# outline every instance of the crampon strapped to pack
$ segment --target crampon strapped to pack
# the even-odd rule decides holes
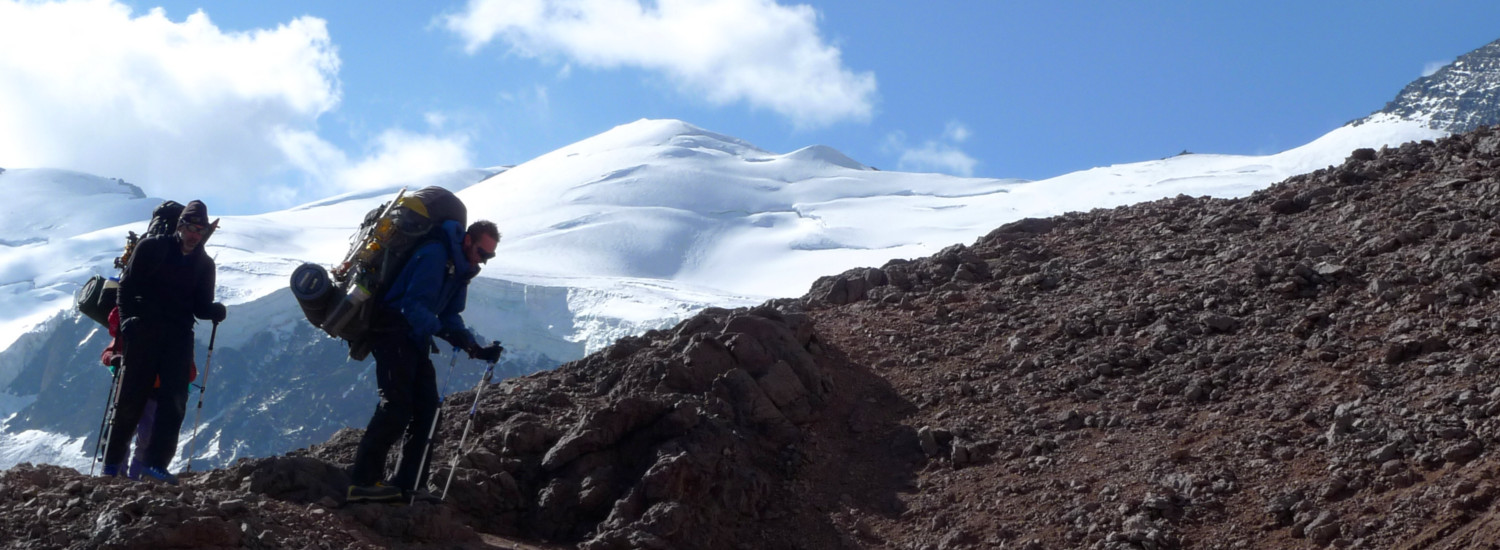
[[[101,275],[94,275],[80,287],[75,296],[75,304],[78,310],[86,316],[102,325],[108,326],[108,314],[116,306],[119,282],[118,276],[108,277]],[[132,231],[128,232],[124,249],[121,255],[115,258],[113,264],[117,272],[124,269],[128,264],[131,256],[140,240],[146,237],[169,235],[174,232],[184,205],[168,199],[155,208],[144,235],[138,235]]]
[[[368,212],[351,240],[351,247],[343,259],[330,270],[318,264],[304,263],[293,271],[290,282],[291,289],[308,320],[331,336],[346,340],[350,346],[350,358],[363,361],[371,346],[367,336],[374,314],[374,308],[369,306],[370,298],[384,295],[419,245],[434,237],[445,221],[457,221],[462,228],[467,225],[467,207],[451,192],[438,186],[429,186],[408,194],[403,187],[394,199]]]

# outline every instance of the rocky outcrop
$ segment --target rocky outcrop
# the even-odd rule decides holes
[[[454,507],[502,533],[514,533],[561,541],[580,541],[588,548],[677,547],[688,541],[703,547],[731,547],[739,541],[760,538],[759,523],[784,496],[777,486],[790,467],[787,450],[805,442],[804,427],[826,409],[836,384],[806,316],[769,306],[743,311],[713,310],[683,322],[670,331],[654,331],[638,339],[626,339],[592,357],[536,378],[503,383],[495,401],[483,403],[481,424],[487,426],[458,466],[452,490]]]

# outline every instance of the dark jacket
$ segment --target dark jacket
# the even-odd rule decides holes
[[[160,329],[191,331],[195,319],[211,319],[216,270],[214,262],[205,252],[202,244],[186,255],[181,253],[182,240],[174,233],[169,235],[148,237],[138,243],[121,277],[118,298],[121,322],[126,323],[137,318]]]
[[[381,300],[381,304],[389,310],[400,314],[409,328],[408,337],[425,347],[433,336],[440,336],[455,346],[466,347],[474,344],[474,337],[466,327],[460,314],[465,308],[468,284],[479,271],[462,253],[463,228],[457,221],[447,221],[435,232],[436,238],[419,246]]]

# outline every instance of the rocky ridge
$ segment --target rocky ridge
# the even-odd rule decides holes
[[[1406,85],[1396,97],[1377,113],[1385,113],[1412,120],[1427,119],[1429,127],[1456,133],[1472,131],[1482,126],[1500,124],[1500,68],[1500,39],[1465,54],[1431,74],[1420,78]]]
[[[1485,128],[1443,140],[1355,152],[1341,165],[1290,179],[1244,199],[1178,198],[1004,225],[970,246],[955,245],[934,256],[822,278],[806,296],[739,310],[709,309],[675,327],[625,339],[580,361],[485,388],[446,504],[340,506],[358,431],[345,430],[323,445],[185,477],[182,488],[89,478],[63,468],[23,465],[0,474],[0,536],[8,548],[343,547],[824,548],[1468,548],[1500,537],[1500,519],[1492,511],[1500,468],[1500,329],[1494,260],[1500,257],[1500,132]],[[447,399],[433,477],[443,482],[475,394],[470,389]]]

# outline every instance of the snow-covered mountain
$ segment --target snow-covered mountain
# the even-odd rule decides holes
[[[618,337],[669,325],[704,306],[736,307],[803,293],[816,277],[898,258],[926,256],[954,243],[968,243],[1009,220],[1121,205],[1178,194],[1240,197],[1287,177],[1342,162],[1351,150],[1440,137],[1451,131],[1436,120],[1493,121],[1493,115],[1470,114],[1465,103],[1426,102],[1430,109],[1379,112],[1292,150],[1269,156],[1194,155],[1091,169],[1036,182],[878,171],[822,145],[779,154],[677,120],[646,120],[626,124],[506,170],[474,170],[412,185],[440,184],[454,190],[469,206],[470,218],[496,220],[504,234],[497,254],[474,284],[465,316],[480,334],[504,340],[510,353],[500,370],[510,376],[557,365],[603,347]],[[344,347],[308,326],[285,287],[290,271],[304,260],[328,264],[340,257],[363,213],[393,196],[395,188],[338,196],[284,211],[226,218],[208,246],[219,263],[219,297],[232,307],[217,336],[196,457],[207,465],[284,451],[326,439],[338,427],[362,427],[375,403],[372,361],[349,362]],[[157,200],[122,182],[62,171],[12,170],[0,172],[0,191],[26,190],[27,202],[7,211],[4,223],[15,230],[0,249],[0,467],[29,459],[87,468],[109,380],[96,358],[106,341],[101,329],[71,311],[71,293],[92,273],[108,273],[127,230],[141,231]],[[452,391],[476,382],[481,367],[464,359],[449,377],[446,357],[438,359],[440,383]],[[199,362],[204,360],[209,330],[199,330]],[[1479,89],[1455,83],[1449,90]]]
[[[769,297],[802,294],[816,276],[848,266],[881,263],[890,258],[914,256],[972,236],[972,229],[951,224],[951,212],[976,197],[1002,195],[1022,181],[957,178],[945,175],[883,172],[861,165],[829,147],[813,146],[785,154],[773,154],[737,139],[674,120],[642,120],[622,126],[542,156],[463,191],[460,196],[499,223],[504,236],[493,267],[505,277],[550,279],[569,274],[668,280],[736,293]],[[871,223],[871,216],[902,220],[891,224]]]
[[[0,188],[4,188],[6,199],[0,206],[0,246],[17,247],[57,239],[63,239],[102,228],[115,226],[140,220],[143,212],[149,214],[152,201],[142,201],[147,197],[140,187],[117,179],[105,179],[73,171],[46,169],[0,171]],[[87,200],[87,208],[79,209],[79,200]]]
[[[64,170],[40,169],[13,169],[0,171],[0,190],[7,199],[0,202],[0,349],[8,347],[25,328],[36,325],[57,314],[79,283],[93,273],[97,266],[109,267],[123,244],[123,235],[101,234],[97,239],[86,236],[98,230],[147,219],[160,199],[149,199],[139,187],[120,181]],[[0,381],[7,376],[6,369],[0,368]],[[48,261],[49,257],[58,257],[65,262]]]
[[[1500,39],[1463,55],[1430,75],[1418,79],[1409,84],[1378,113],[1392,115],[1405,119],[1426,121],[1429,127],[1454,133],[1466,132],[1480,127],[1500,123]]]

